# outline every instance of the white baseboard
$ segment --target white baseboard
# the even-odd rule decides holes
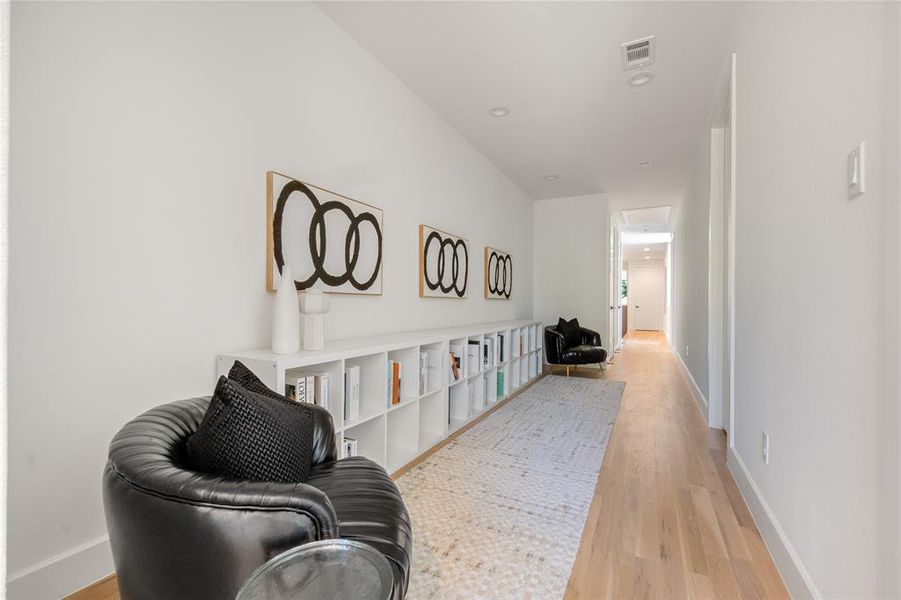
[[[733,448],[728,448],[727,464],[751,513],[757,527],[792,598],[822,598],[811,577],[778,521],[768,505],[741,458]]]
[[[103,536],[45,560],[10,575],[7,582],[7,599],[12,600],[34,600],[52,598],[61,598],[100,580],[114,572],[110,543],[107,536]]]
[[[688,381],[690,390],[698,404],[705,422],[709,427],[710,421],[709,404],[707,399],[701,390],[683,359],[677,350],[674,347],[672,350],[676,357],[684,375]]]

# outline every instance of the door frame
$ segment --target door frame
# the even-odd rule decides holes
[[[609,342],[612,349],[608,357],[608,362],[613,363],[615,358],[615,353],[620,351],[623,345],[622,324],[622,301],[620,293],[621,285],[621,275],[623,268],[622,233],[617,223],[611,217],[610,222],[610,274],[609,297]]]
[[[724,429],[727,433],[727,444],[732,449],[735,444],[735,261],[736,203],[736,145],[737,134],[736,77],[737,55],[733,52],[725,80],[717,97],[716,110],[710,132],[710,166],[708,274],[708,369],[709,377],[708,402],[709,406],[708,423],[710,427]]]
[[[660,288],[661,296],[659,303],[658,323],[659,327],[657,331],[665,332],[666,322],[666,292],[666,268],[665,261],[660,259],[653,259],[645,261],[629,261],[628,276],[630,294],[629,292],[630,303],[632,300],[632,290],[634,290],[635,274],[635,269],[646,269],[652,267],[660,272]],[[636,330],[635,324],[637,320],[637,312],[630,311],[629,326],[629,332]]]

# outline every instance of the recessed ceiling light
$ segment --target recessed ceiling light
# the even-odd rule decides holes
[[[645,85],[653,80],[654,76],[653,73],[645,71],[641,71],[631,76],[628,80],[628,84],[631,86],[636,87]]]
[[[652,161],[641,161],[636,164],[636,167],[640,168],[644,168],[648,167],[652,165]]]
[[[558,179],[560,175],[554,174],[548,174],[543,177],[545,180],[550,181],[554,181]]]
[[[644,250],[645,252],[649,252],[650,250],[650,248],[649,247],[645,247]]]
[[[492,108],[488,111],[491,116],[498,117],[503,117],[508,115],[510,111],[507,107],[502,106],[498,106]]]
[[[650,256],[646,256],[644,257],[646,260],[651,258]]]

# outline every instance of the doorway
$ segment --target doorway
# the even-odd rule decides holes
[[[665,303],[665,273],[663,261],[655,260],[647,260],[636,263],[630,262],[628,279],[629,295],[629,330],[658,331],[663,331],[664,327]]]
[[[735,234],[735,83],[736,55],[732,54],[729,75],[717,101],[715,117],[710,132],[710,169],[708,291],[708,316],[709,426],[726,430],[728,447],[734,447],[734,344]]]

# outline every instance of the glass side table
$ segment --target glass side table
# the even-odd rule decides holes
[[[369,545],[351,540],[332,539],[313,542],[290,549],[276,556],[257,569],[242,586],[235,600],[315,600],[336,598],[351,600],[389,600],[393,586],[393,572],[386,558]]]

